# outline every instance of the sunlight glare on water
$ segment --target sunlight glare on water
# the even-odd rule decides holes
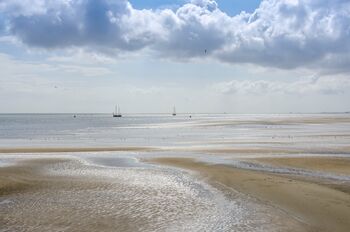
[[[272,226],[270,222],[279,220],[278,215],[266,213],[266,207],[247,199],[238,193],[233,200],[228,199],[222,192],[180,170],[163,168],[154,166],[121,168],[95,165],[90,160],[81,162],[81,158],[70,158],[71,161],[51,165],[42,170],[53,177],[67,178],[65,182],[57,181],[56,185],[20,194],[16,194],[6,199],[5,203],[1,205],[3,221],[3,225],[11,231],[62,231],[62,229],[70,231],[80,231],[98,229],[112,231],[116,228],[121,231],[256,231],[256,224],[259,224],[260,231],[279,231],[278,224]]]

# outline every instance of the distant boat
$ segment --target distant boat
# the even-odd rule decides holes
[[[174,105],[173,110],[172,116],[176,116],[176,109]]]
[[[122,114],[120,112],[120,108],[117,104],[115,107],[115,110],[113,114],[113,117],[122,117]]]

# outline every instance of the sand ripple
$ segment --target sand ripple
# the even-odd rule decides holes
[[[279,218],[275,215],[267,213],[266,208],[238,194],[232,199],[228,199],[222,192],[199,180],[185,172],[176,169],[149,167],[138,167],[118,168],[88,165],[78,159],[55,162],[46,161],[34,166],[39,174],[32,178],[39,182],[35,188],[0,197],[0,231],[7,231],[164,231],[283,231],[283,225],[278,225]]]

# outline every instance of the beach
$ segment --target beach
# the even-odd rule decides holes
[[[57,121],[68,120],[61,124],[61,130],[49,131],[53,124],[44,125],[47,118],[34,116],[33,121],[45,120],[39,127],[26,129],[19,116],[11,128],[0,127],[4,133],[0,137],[0,231],[214,231],[349,231],[350,227],[350,142],[350,121],[348,115],[255,115],[251,116],[205,115],[190,120],[186,117],[133,118],[122,121],[113,121],[106,117],[94,116],[85,116],[86,124],[80,120],[81,126],[71,128],[72,119],[61,115]],[[55,120],[55,116],[48,116],[51,120]],[[96,126],[91,127],[91,119]]]
[[[313,182],[306,179],[291,176],[267,174],[259,172],[243,170],[220,165],[210,165],[203,163],[198,163],[193,160],[183,159],[166,159],[157,159],[153,161],[157,162],[180,167],[197,171],[215,185],[224,186],[224,189],[233,189],[249,195],[275,206],[281,209],[291,217],[304,222],[311,230],[318,231],[348,231],[350,227],[349,217],[350,215],[350,200],[349,189],[347,186],[347,191],[339,191],[339,189],[329,186]],[[331,168],[338,169],[335,165]]]

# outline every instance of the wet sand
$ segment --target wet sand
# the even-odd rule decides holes
[[[267,118],[263,117],[257,118],[252,118],[248,120],[236,119],[232,120],[230,119],[222,120],[218,121],[218,120],[203,121],[194,125],[207,127],[216,126],[245,125],[254,124],[267,125],[265,126],[274,125],[280,125],[303,124],[329,124],[346,123],[350,123],[350,116],[348,115],[337,116],[333,115],[332,116],[322,115],[311,115],[298,117],[297,115],[283,115],[283,117]]]
[[[341,191],[325,186],[285,176],[281,176],[259,172],[233,168],[223,165],[213,165],[197,162],[192,159],[166,158],[153,159],[153,162],[174,166],[196,171],[205,178],[214,184],[224,185],[229,191],[233,189],[252,196],[287,212],[293,217],[305,222],[311,227],[313,231],[350,231],[350,195]]]
[[[72,152],[70,153],[79,152],[94,152],[115,151],[140,151],[144,152],[151,151],[155,151],[159,150],[159,149],[152,147],[139,147],[133,146],[131,147],[27,147],[5,148],[0,148],[0,153],[10,154],[17,153],[63,153]]]
[[[111,231],[117,227],[122,231],[135,231],[147,222],[140,220],[132,220],[132,218],[124,218],[110,217],[96,213],[93,218],[86,217],[82,214],[78,221],[74,222],[70,221],[73,217],[75,212],[83,212],[79,208],[79,194],[86,191],[113,190],[113,186],[109,183],[100,179],[84,178],[73,176],[56,176],[48,175],[43,172],[42,168],[46,166],[61,165],[70,161],[62,159],[38,159],[21,162],[17,166],[4,167],[0,168],[0,199],[19,199],[9,201],[8,204],[19,204],[21,205],[5,209],[0,205],[1,210],[0,215],[0,230],[11,231],[86,231],[89,224],[89,231]],[[60,192],[75,193],[77,198],[75,203],[68,199],[61,199],[53,200],[56,194],[61,198]],[[70,227],[73,222],[74,229]],[[103,208],[95,210],[102,210]]]
[[[311,157],[279,157],[259,158],[255,159],[256,161],[277,166],[282,166],[298,168],[319,171],[334,173],[344,175],[350,175],[350,155],[348,158],[344,157],[322,157],[315,156]]]
[[[304,170],[308,172],[313,172],[317,174],[313,176],[307,176],[299,175],[290,177],[298,180],[302,180],[324,186],[341,191],[350,195],[350,182],[348,181],[340,180],[344,177],[349,177],[350,173],[350,157],[338,157],[326,156],[294,157],[291,156],[287,157],[273,157],[259,158],[249,159],[246,161],[254,163],[272,165],[272,167],[286,168],[290,168],[296,170]],[[333,177],[336,176],[342,178],[337,180],[337,178],[331,179],[326,177]],[[321,176],[325,174],[325,176]]]
[[[176,170],[160,168],[118,168],[98,166],[82,163],[74,158],[50,158],[44,155],[27,158],[9,166],[0,167],[0,231],[136,231],[201,231],[205,230],[214,231],[255,231],[256,222],[265,231],[271,231],[269,227],[277,231],[282,231],[281,226],[288,226],[288,231],[300,231],[300,225],[292,220],[282,221],[279,216],[262,209],[257,213],[259,205],[236,197],[234,201],[230,201],[218,190]]]
[[[166,177],[153,172],[149,173],[142,169],[131,172],[126,169],[120,170],[114,169],[105,176],[99,174],[91,176],[91,173],[106,172],[104,168],[96,168],[77,163],[73,160],[62,158],[45,158],[40,156],[20,161],[13,165],[0,168],[0,229],[8,229],[12,231],[155,231],[192,231],[201,230],[205,228],[209,231],[286,231],[295,232],[314,231],[312,227],[308,225],[303,221],[276,208],[254,199],[233,189],[227,188],[217,182],[212,182],[214,195],[208,198],[212,193],[198,189],[200,182],[195,182],[177,182],[181,176],[175,176],[175,186],[166,182],[162,183]],[[182,162],[178,159],[167,160],[163,163],[177,165]],[[134,174],[140,171],[139,175],[147,181],[136,179],[137,185],[129,183],[135,181]],[[154,182],[160,189],[149,188]],[[188,184],[195,186],[197,190],[192,191]],[[226,174],[218,173],[221,178],[227,178]],[[122,182],[116,181],[123,175]],[[194,175],[187,172],[186,176]],[[232,200],[225,200],[220,194],[226,198]]]
[[[19,206],[0,211],[0,225],[12,226],[18,231],[24,231],[14,225],[27,225],[25,230],[34,231],[45,231],[44,227],[53,231],[74,226],[74,231],[113,231],[117,228],[121,231],[138,231],[142,228],[147,231],[153,231],[158,225],[146,218],[139,218],[136,222],[131,214],[115,216],[115,209],[111,208],[111,202],[105,205],[97,206],[107,200],[114,199],[112,204],[118,204],[118,198],[108,196],[97,199],[98,195],[107,192],[114,193],[120,189],[110,179],[96,176],[92,177],[83,172],[79,175],[69,175],[69,170],[80,171],[80,165],[70,167],[72,160],[64,158],[47,158],[38,156],[34,159],[30,158],[24,161],[18,161],[15,165],[0,167],[0,209],[3,199],[17,199]],[[226,165],[216,165],[200,162],[190,158],[164,158],[150,158],[148,162],[160,164],[164,167],[177,167],[197,173],[199,178],[216,188],[233,200],[237,197],[237,192],[253,199],[272,208],[264,213],[272,214],[279,212],[279,218],[269,222],[272,226],[276,226],[276,231],[349,231],[350,225],[350,192],[342,191],[337,187],[305,178],[286,175],[280,175],[236,168]],[[312,169],[344,174],[348,174],[346,167],[350,161],[346,158],[313,157],[291,158],[280,158],[276,157],[252,159],[251,162],[260,162],[278,166],[286,166]],[[84,204],[86,198],[93,203],[88,214],[84,214],[86,209],[80,209]],[[60,175],[47,173],[48,168],[59,171]],[[37,225],[37,218],[40,218],[40,223],[44,222],[46,226]],[[126,204],[134,204],[130,197]],[[137,203],[144,205],[140,198]],[[150,175],[151,181],[156,176]],[[176,194],[169,197],[176,199]],[[85,196],[86,192],[94,194]],[[65,197],[72,197],[75,199],[65,199]],[[151,215],[158,215],[154,211]],[[257,223],[255,229],[260,228]],[[72,222],[70,218],[76,218]],[[250,227],[250,231],[256,231]]]
[[[141,146],[119,147],[27,147],[5,148],[0,148],[0,154],[35,153],[65,153],[69,152],[73,153],[82,152],[106,152],[110,151],[143,152],[171,151],[178,152],[196,152],[210,154],[261,154],[265,155],[274,154],[344,154],[350,154],[350,146],[337,147],[333,148],[329,147],[323,148],[313,148],[287,147],[286,148],[267,146],[263,147],[221,146],[212,146],[214,147],[199,145],[197,146],[153,146],[145,147]]]

